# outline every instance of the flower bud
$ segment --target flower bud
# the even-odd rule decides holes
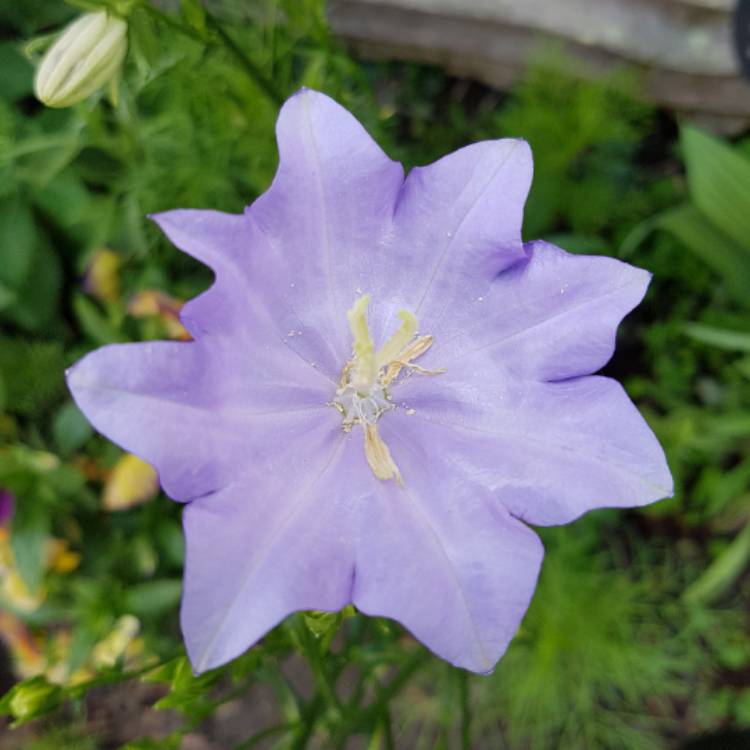
[[[127,47],[127,22],[102,10],[82,15],[69,26],[46,53],[37,70],[35,78],[35,94],[40,101],[51,107],[67,107],[83,100],[114,78],[118,73],[124,59]]]
[[[38,676],[17,684],[4,698],[3,702],[7,704],[7,708],[15,720],[15,724],[19,724],[47,713],[58,705],[62,697],[62,691],[58,686],[50,684],[43,677]]]

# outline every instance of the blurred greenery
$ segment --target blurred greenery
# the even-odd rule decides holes
[[[247,739],[236,747],[339,747],[358,735],[368,748],[662,748],[721,730],[750,730],[750,591],[746,577],[750,551],[750,140],[718,138],[641,102],[637,76],[628,72],[588,83],[565,75],[555,52],[543,54],[515,90],[505,96],[421,65],[356,61],[329,34],[321,0],[184,0],[180,2],[0,0],[0,487],[17,498],[11,529],[0,536],[0,630],[20,681],[0,702],[0,711],[21,723],[40,717],[31,749],[76,747],[178,748],[184,736],[212,724],[220,707],[262,686],[273,695],[269,724],[247,727]],[[108,342],[183,336],[178,317],[179,303],[207,288],[209,273],[166,243],[145,216],[175,206],[240,210],[269,185],[277,162],[274,127],[279,101],[304,84],[327,92],[353,111],[388,152],[412,167],[480,138],[527,137],[535,153],[535,180],[525,220],[525,237],[544,236],[571,251],[619,256],[655,274],[647,299],[621,326],[617,353],[605,372],[622,379],[665,447],[677,484],[674,498],[637,511],[598,511],[565,528],[542,530],[547,556],[536,597],[521,630],[491,677],[471,676],[437,661],[394,623],[347,612],[295,616],[229,666],[195,678],[182,652],[177,619],[183,552],[178,506],[156,496],[155,478],[92,431],[65,392],[64,368],[87,351]],[[66,110],[45,109],[32,96],[33,65],[52,34],[84,8],[128,8],[130,47],[115,103],[106,91]],[[88,731],[86,710],[102,700],[94,687],[157,685],[156,709],[177,712],[181,720],[159,736],[100,737]],[[304,690],[294,680],[300,671],[309,677]]]

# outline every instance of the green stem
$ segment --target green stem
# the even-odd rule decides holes
[[[379,692],[376,701],[364,712],[370,717],[376,716],[383,711],[386,706],[401,690],[407,683],[413,675],[422,665],[425,659],[425,653],[420,649],[418,649],[391,681]]]
[[[197,41],[204,43],[207,41],[201,34],[176,20],[170,15],[162,11],[145,0],[140,7],[143,7],[145,11],[149,13],[155,18],[167,25],[174,30]]]
[[[226,49],[230,51],[242,66],[248,76],[256,85],[272,102],[278,106],[282,105],[284,101],[284,97],[277,92],[272,82],[268,80],[256,65],[241,49],[231,37],[216,20],[209,16],[208,23],[222,41]]]
[[[273,689],[283,716],[289,724],[299,724],[302,720],[303,712],[303,702],[301,698],[284,674],[281,668],[276,668],[268,672],[265,680]]]
[[[471,710],[469,696],[468,674],[462,670],[458,673],[459,689],[459,694],[461,717],[460,737],[462,750],[471,750],[471,735],[470,731],[471,725]]]
[[[253,82],[269,99],[275,106],[281,106],[285,99],[276,89],[272,82],[264,75],[260,69],[242,50],[218,22],[211,16],[207,14],[207,24],[212,30],[224,48],[228,50],[238,61],[247,75]],[[196,41],[206,44],[215,44],[214,40],[206,37],[193,29],[181,23],[146,0],[141,6],[153,16],[174,30]]]
[[[335,686],[324,658],[320,651],[319,644],[301,617],[297,622],[297,632],[300,644],[309,664],[318,690],[330,707],[334,708],[340,715],[342,711],[342,704],[336,692]]]
[[[398,694],[424,662],[427,654],[421,649],[417,649],[400,670],[377,694],[373,703],[354,715],[355,708],[351,703],[346,715],[352,717],[344,721],[340,733],[341,738],[345,738],[350,734],[359,730],[365,730],[386,714],[388,704]]]
[[[684,592],[683,599],[687,604],[705,606],[712,603],[730,589],[746,567],[750,558],[750,520],[742,530],[729,545]]]
[[[77,684],[70,689],[70,695],[76,699],[85,696],[88,691],[93,688],[106,685],[117,684],[140,677],[161,667],[178,657],[180,654],[179,652],[169,657],[143,667],[130,671],[114,672],[105,676],[96,676],[83,682]]]
[[[290,750],[303,750],[306,746],[314,730],[317,720],[324,705],[321,695],[317,692],[312,700],[306,705],[303,711],[302,725],[299,733],[294,739],[290,746]]]
[[[395,740],[393,734],[392,722],[390,713],[386,710],[382,715],[383,737],[385,746],[385,750],[395,750]]]
[[[273,726],[265,729],[257,733],[245,740],[235,746],[232,750],[248,750],[261,742],[265,739],[281,732],[294,729],[299,725],[296,723],[288,723]]]

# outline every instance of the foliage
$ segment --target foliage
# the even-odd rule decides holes
[[[0,47],[0,487],[17,498],[12,526],[0,534],[0,628],[21,682],[0,701],[0,710],[20,722],[58,711],[49,734],[28,747],[98,747],[99,740],[86,732],[85,708],[98,700],[96,687],[121,683],[158,686],[156,709],[181,717],[165,737],[117,737],[131,748],[178,747],[183,736],[212,724],[222,707],[265,688],[274,706],[267,725],[249,726],[241,747],[339,747],[356,736],[372,748],[402,747],[654,748],[722,727],[750,728],[750,650],[747,639],[750,478],[750,409],[748,143],[729,144],[687,125],[682,129],[638,100],[638,80],[628,75],[587,83],[566,73],[556,57],[541,60],[507,98],[419,65],[355,62],[329,37],[320,0],[129,3],[130,50],[115,105],[103,94],[68,110],[46,110],[31,98],[32,67],[23,52],[40,53],[28,40],[52,33],[83,7],[124,8],[122,0],[0,2],[0,23],[9,30]],[[181,301],[202,291],[211,280],[205,271],[167,245],[144,216],[183,205],[238,210],[265,189],[276,167],[273,127],[279,100],[303,84],[323,89],[352,109],[388,151],[413,166],[474,140],[511,135],[529,138],[536,156],[536,179],[526,219],[526,234],[554,240],[570,250],[616,254],[655,273],[647,302],[625,321],[609,372],[623,380],[664,443],[677,483],[675,498],[636,512],[594,512],[568,529],[544,529],[547,559],[536,598],[519,634],[491,677],[470,676],[436,661],[396,624],[350,612],[296,615],[230,666],[194,677],[180,648],[177,609],[183,554],[178,507],[120,484],[116,512],[102,498],[131,461],[91,431],[64,391],[63,369],[84,352],[107,342],[183,336],[178,316]]]

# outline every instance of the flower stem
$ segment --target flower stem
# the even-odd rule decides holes
[[[388,683],[377,692],[372,703],[363,709],[359,709],[350,702],[347,713],[338,733],[339,739],[344,740],[349,734],[359,731],[365,731],[374,724],[388,716],[388,706],[391,700],[402,690],[412,677],[423,665],[427,659],[426,652],[419,647],[405,662],[402,667]]]
[[[146,0],[140,7],[157,19],[177,32],[189,37],[196,41],[205,43],[206,39],[199,33],[188,26],[182,24],[171,16],[150,3]]]
[[[271,81],[265,77],[258,67],[242,50],[218,22],[212,17],[208,15],[208,24],[216,33],[221,40],[225,48],[232,53],[243,68],[247,75],[256,85],[272,102],[278,106],[283,104],[284,98],[280,93],[276,91],[275,87]]]
[[[297,633],[299,642],[312,671],[316,686],[326,703],[340,715],[342,708],[341,702],[336,692],[335,685],[323,656],[320,651],[319,644],[301,617],[297,622]]]
[[[471,710],[469,694],[468,674],[463,670],[458,673],[458,681],[460,708],[461,725],[460,730],[461,750],[471,750]]]
[[[174,30],[196,41],[206,44],[215,44],[215,38],[237,59],[245,73],[262,92],[274,105],[279,106],[283,105],[284,98],[276,89],[273,83],[265,76],[257,65],[247,56],[216,19],[209,14],[205,17],[207,24],[214,33],[214,39],[209,38],[195,30],[181,23],[146,0],[141,6],[150,14]]]

